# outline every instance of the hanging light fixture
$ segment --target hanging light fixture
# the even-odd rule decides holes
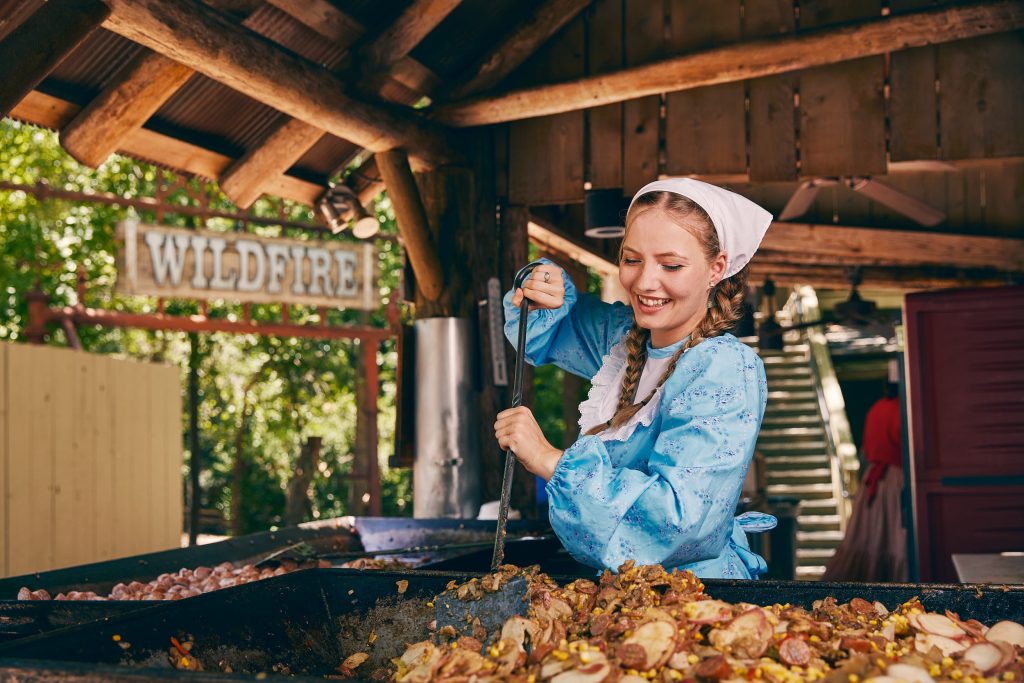
[[[621,238],[625,231],[625,215],[628,208],[628,202],[624,197],[621,189],[586,190],[585,196],[584,215],[585,235],[592,238],[605,239]]]
[[[365,239],[373,236],[379,232],[380,224],[377,218],[369,213],[359,200],[354,191],[348,186],[344,184],[331,185],[319,202],[319,208],[325,219],[326,223],[333,233],[339,233],[349,226],[349,222],[343,217],[346,213],[351,212],[354,223],[352,227],[354,237]]]

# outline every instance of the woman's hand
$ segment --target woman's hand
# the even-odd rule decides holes
[[[523,283],[523,287],[516,290],[511,302],[516,308],[521,304],[524,294],[531,303],[530,310],[543,309],[558,309],[563,305],[565,291],[561,267],[546,263],[537,266]]]
[[[513,451],[520,463],[530,472],[542,478],[546,481],[550,479],[564,451],[555,448],[547,441],[531,411],[525,407],[518,407],[503,411],[497,415],[495,426],[495,434],[500,446],[504,449]]]

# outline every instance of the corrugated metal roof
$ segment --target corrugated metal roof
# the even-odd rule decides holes
[[[62,86],[62,92],[65,88],[78,93],[85,98],[76,100],[79,104],[83,104],[105,87],[117,72],[140,54],[146,48],[104,29],[98,29],[88,36],[46,79]]]

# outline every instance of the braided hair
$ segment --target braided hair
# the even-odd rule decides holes
[[[615,412],[610,420],[589,430],[586,435],[595,435],[609,428],[616,428],[627,422],[651,400],[659,388],[672,376],[679,358],[688,350],[706,339],[720,335],[734,327],[741,317],[748,270],[746,266],[737,273],[720,281],[710,293],[706,314],[690,334],[689,338],[672,357],[651,393],[640,402],[635,402],[640,379],[647,359],[647,344],[651,331],[640,327],[635,322],[625,337],[627,363]],[[635,200],[627,215],[626,221],[627,231],[640,213],[655,208],[665,211],[676,224],[691,232],[700,244],[708,261],[712,261],[721,252],[721,245],[711,219],[703,208],[690,199],[674,193],[661,191],[643,194]]]

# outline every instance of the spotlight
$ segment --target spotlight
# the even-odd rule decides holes
[[[600,190],[588,190],[585,195],[584,217],[585,231],[587,237],[602,239],[611,239],[623,237],[625,230],[625,213],[628,206],[621,189],[602,189]]]
[[[350,212],[354,220],[353,235],[361,239],[369,238],[379,232],[380,224],[376,217],[370,214],[362,204],[355,193],[349,186],[342,184],[330,186],[320,201],[319,206],[329,228],[335,233],[340,232],[349,226],[349,221],[344,219],[343,215]]]

